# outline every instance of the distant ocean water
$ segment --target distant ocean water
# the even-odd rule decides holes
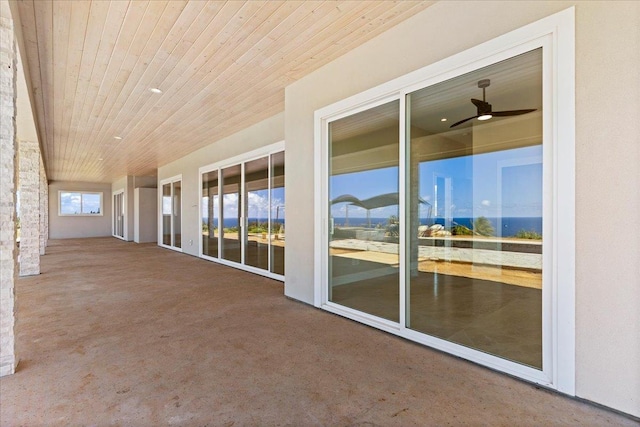
[[[238,218],[225,218],[223,222],[225,228],[234,227],[238,227]],[[248,218],[249,224],[256,222],[261,223],[267,223],[267,218]],[[284,224],[284,219],[280,217],[277,221],[275,218],[272,218],[272,223]],[[208,223],[208,218],[203,216],[202,221],[204,223]]]
[[[493,217],[487,217],[496,232],[497,236],[507,237],[514,236],[520,231],[533,231],[542,235],[542,217],[504,217],[500,219]],[[472,229],[475,218],[463,217],[453,219],[452,225],[461,225]],[[348,226],[355,227],[367,227],[367,218],[348,218]],[[388,218],[371,218],[371,227],[379,226],[383,227],[388,224]],[[421,225],[432,225],[435,223],[445,225],[445,221],[442,217],[429,220],[421,219]],[[224,228],[233,227],[237,227],[239,221],[235,218],[224,218]],[[346,218],[342,217],[334,217],[334,226],[345,226]],[[249,223],[257,222],[262,223],[266,222],[267,218],[249,218]],[[280,217],[277,222],[284,225],[284,219]],[[204,222],[208,221],[206,217],[202,221]],[[502,232],[498,233],[499,228]],[[272,219],[274,223],[277,221]]]
[[[520,231],[533,231],[542,235],[542,217],[506,217],[498,218],[487,217],[496,232],[497,236],[507,237],[514,236]],[[476,218],[462,217],[458,218],[453,218],[451,225],[461,225],[469,228],[473,228],[473,223]],[[348,225],[352,227],[367,226],[367,218],[348,218]],[[388,218],[371,218],[371,227],[384,226],[388,223]],[[421,225],[432,225],[435,223],[445,225],[445,218],[436,218],[431,220],[421,219]],[[346,218],[342,217],[334,217],[334,226],[345,226]],[[502,231],[500,234],[498,230]]]

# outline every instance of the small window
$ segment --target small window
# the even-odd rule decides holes
[[[102,200],[103,196],[102,192],[81,192],[59,191],[59,216],[103,216],[103,211]]]

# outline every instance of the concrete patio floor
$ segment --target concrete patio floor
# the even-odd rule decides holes
[[[20,360],[17,374],[0,379],[0,426],[98,425],[147,426],[175,425],[198,426],[289,425],[387,426],[428,425],[607,425],[634,426],[638,421],[540,388],[283,297],[282,283],[148,244],[141,245],[108,238],[51,241],[42,262],[41,275],[17,280],[17,349]]]

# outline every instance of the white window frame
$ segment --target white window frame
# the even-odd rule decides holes
[[[112,237],[114,237],[126,241],[127,237],[128,227],[127,214],[126,216],[127,208],[127,199],[125,190],[126,189],[122,188],[112,192],[111,200],[112,202],[112,219],[111,223],[112,229]],[[120,195],[118,194],[122,194],[122,204],[123,202],[122,210],[124,211],[123,215],[123,236],[117,235],[114,223],[114,219],[115,211],[116,207],[114,202],[115,196]]]
[[[167,184],[171,184],[171,192],[170,196],[172,201],[171,210],[172,208],[171,217],[170,234],[172,237],[172,242],[174,237],[174,223],[175,217],[173,209],[173,184],[177,182],[181,182],[181,187],[182,193],[180,199],[180,229],[183,230],[183,222],[182,222],[184,213],[183,206],[183,199],[184,189],[182,186],[182,174],[180,174],[175,176],[161,180],[158,190],[158,246],[180,252],[183,252],[182,247],[178,247],[171,245],[167,245],[163,243],[163,186]]]
[[[575,395],[575,91],[575,11],[572,7],[423,68],[323,108],[315,112],[315,204],[316,208],[314,236],[314,302],[315,306],[423,344],[570,395]],[[405,285],[400,286],[400,321],[396,323],[328,302],[328,238],[328,123],[394,100],[400,100],[400,123],[406,123],[406,94],[541,47],[543,47],[543,141],[544,235],[552,237],[545,239],[543,254],[543,371],[539,370],[412,330],[405,327]],[[399,173],[402,189],[406,174],[406,155],[405,126],[400,125],[400,158]],[[400,261],[406,263],[406,221],[402,221],[400,232]],[[400,191],[400,217],[405,219],[405,191]],[[405,268],[400,268],[400,283],[405,284]]]
[[[218,170],[218,179],[220,179],[222,169],[240,164],[242,168],[240,204],[245,209],[244,172],[244,167],[245,163],[265,157],[269,157],[269,205],[271,205],[271,155],[285,151],[285,141],[279,141],[237,156],[203,166],[199,168],[199,182],[198,223],[201,227],[203,205],[202,207],[203,192],[202,187],[204,174]],[[215,262],[274,279],[280,281],[284,281],[284,275],[277,274],[245,264],[244,261],[246,240],[244,236],[246,223],[246,218],[242,215],[243,221],[245,224],[241,224],[241,261],[240,263],[224,259],[220,257],[217,258],[209,256],[203,253],[203,246],[201,232],[198,233],[199,237],[199,243],[198,256],[203,259]],[[268,218],[269,224],[271,221],[271,209],[269,209]],[[271,252],[270,250],[268,263],[271,265]],[[220,245],[217,252],[220,253]]]
[[[58,190],[58,216],[67,217],[98,217],[104,215],[104,209],[103,192],[93,191],[66,190],[65,190]],[[89,213],[80,213],[76,214],[64,213],[62,211],[62,204],[61,199],[62,193],[80,194],[81,200],[81,212],[82,210],[82,199],[85,194],[98,195],[100,196],[100,213],[93,214]]]

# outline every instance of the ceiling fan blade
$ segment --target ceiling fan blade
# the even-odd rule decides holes
[[[476,118],[480,116],[472,116],[474,117],[470,117],[457,122],[451,125],[450,128],[452,128],[464,123],[468,121]]]
[[[476,107],[480,108],[483,106],[485,106],[489,104],[485,101],[480,100],[476,99],[471,99],[471,101]]]
[[[522,109],[524,110],[519,110],[499,111],[495,111],[491,113],[494,116],[498,117],[511,116],[515,116],[529,113],[537,110],[535,109]]]

